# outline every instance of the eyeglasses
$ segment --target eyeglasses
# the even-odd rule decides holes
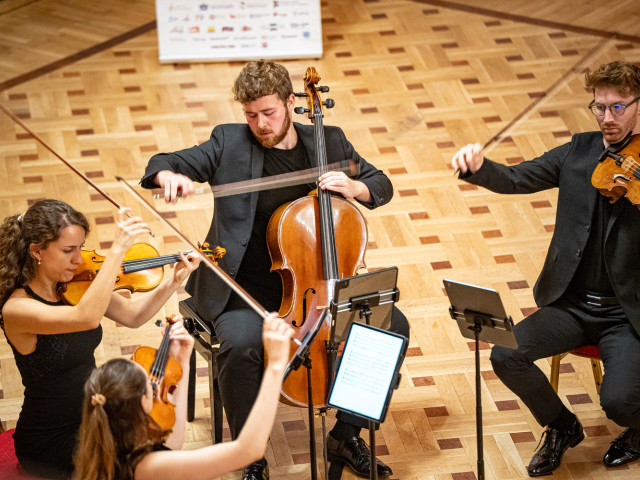
[[[612,116],[618,117],[623,115],[628,107],[640,100],[640,96],[634,99],[629,103],[625,105],[625,104],[616,103],[608,106],[598,103],[596,103],[594,99],[588,106],[588,107],[595,116],[599,117],[605,115],[607,109],[611,112]]]

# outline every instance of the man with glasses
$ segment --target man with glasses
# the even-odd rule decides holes
[[[534,361],[590,344],[597,344],[606,370],[600,392],[600,402],[607,416],[626,430],[612,442],[602,461],[609,467],[620,466],[640,458],[640,210],[624,197],[613,204],[591,184],[591,176],[605,148],[615,149],[631,135],[640,134],[640,68],[630,63],[617,61],[603,65],[585,75],[585,87],[593,92],[594,98],[588,107],[596,118],[600,131],[575,134],[569,143],[550,150],[539,157],[510,167],[482,158],[480,144],[467,145],[453,156],[452,165],[460,174],[461,179],[499,193],[523,194],[558,187],[558,202],[554,232],[543,268],[533,291],[539,310],[517,323],[514,332],[519,345],[518,350],[495,346],[491,354],[492,365],[499,378],[525,403],[541,426],[547,426],[542,446],[534,455],[528,467],[530,477],[548,475],[558,467],[566,450],[579,444],[584,438],[583,428],[577,417],[564,405]]]

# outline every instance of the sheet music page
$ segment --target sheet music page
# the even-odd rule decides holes
[[[349,410],[374,419],[379,419],[382,413],[403,343],[401,338],[354,323],[343,356],[331,395],[329,403],[338,408]]]

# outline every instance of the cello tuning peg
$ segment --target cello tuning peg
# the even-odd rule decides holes
[[[302,107],[295,107],[294,110],[295,113],[300,114],[309,113],[310,110],[306,108]]]
[[[294,96],[299,97],[307,97],[307,93],[305,92],[299,93],[301,92],[294,92]]]
[[[328,90],[330,90],[328,86],[319,86],[318,89],[318,91],[325,93],[330,91]]]
[[[334,100],[329,98],[330,99],[327,99],[323,102],[322,102],[325,107],[329,109],[334,107],[335,106],[335,102]]]

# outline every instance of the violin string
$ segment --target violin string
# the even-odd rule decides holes
[[[156,354],[157,365],[156,366],[157,374],[160,378],[160,383],[162,381],[168,360],[169,356],[170,344],[170,334],[171,324],[167,321],[164,335]],[[154,360],[154,366],[156,363]]]
[[[167,264],[174,263],[180,260],[179,254],[171,254],[156,257],[152,257],[140,259],[128,260],[122,262],[125,272],[130,273],[141,270],[146,270],[144,269],[159,267]]]
[[[166,365],[165,359],[169,348],[164,346],[169,343],[167,339],[169,333],[166,329],[159,347],[156,351],[155,357],[150,370],[154,375],[160,381],[163,376],[163,372]],[[166,328],[168,329],[171,327],[167,324]]]

